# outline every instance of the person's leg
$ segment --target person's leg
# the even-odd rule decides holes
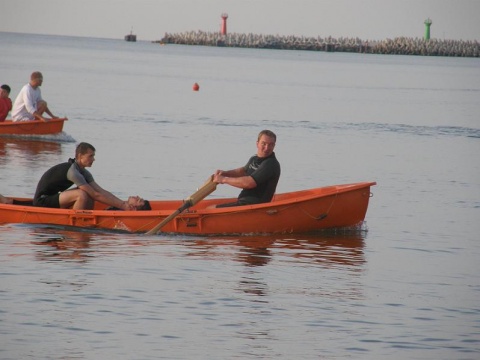
[[[93,209],[94,202],[86,192],[80,189],[74,189],[61,192],[59,198],[59,203],[61,208],[72,208],[78,210]]]
[[[37,107],[37,111],[40,115],[44,115],[42,114],[45,113],[45,112],[47,108],[47,102],[43,100],[39,101],[38,100]]]
[[[237,200],[236,202],[228,203],[219,204],[214,207],[218,208],[222,208],[231,207],[239,206],[241,205]]]
[[[33,201],[31,200],[17,200],[13,199],[13,203],[11,204],[15,205],[28,206],[33,206]]]
[[[239,206],[248,205],[252,205],[260,203],[257,198],[251,197],[247,197],[245,198],[241,198],[237,199],[237,201],[231,203],[227,203],[221,204],[216,205],[216,208],[232,207]]]
[[[13,200],[9,198],[5,197],[4,196],[0,194],[0,203],[3,204],[12,204],[13,202]]]

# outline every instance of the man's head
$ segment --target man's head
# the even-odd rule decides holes
[[[77,145],[75,153],[75,159],[78,164],[82,167],[91,167],[93,163],[95,160],[95,148],[91,144],[84,142],[82,142]]]
[[[31,86],[35,88],[42,85],[43,80],[43,76],[41,72],[37,71],[36,71],[31,74],[30,81]]]
[[[130,196],[127,201],[130,205],[132,205],[138,210],[151,210],[151,207],[149,201],[142,198],[138,196]]]
[[[268,130],[263,130],[259,133],[257,141],[257,156],[263,158],[270,156],[272,154],[275,147],[276,141],[276,136],[272,131]]]
[[[4,85],[1,86],[0,95],[1,98],[8,98],[11,91],[11,89],[9,85],[4,84]]]

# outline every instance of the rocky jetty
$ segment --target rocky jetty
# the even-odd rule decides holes
[[[232,33],[224,36],[217,32],[191,31],[189,32],[171,34],[166,33],[163,39],[153,42],[164,44],[172,44],[252,48],[319,51],[336,52],[354,52],[378,54],[409,55],[466,57],[480,57],[480,43],[476,41],[448,40],[412,38],[402,37],[377,41],[367,41],[357,38],[348,38],[318,37],[267,35]]]

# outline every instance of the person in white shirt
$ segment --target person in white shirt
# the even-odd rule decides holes
[[[36,71],[31,74],[30,82],[24,86],[21,90],[14,103],[11,113],[12,119],[15,121],[19,121],[40,120],[45,121],[49,120],[42,115],[45,113],[49,115],[53,119],[57,119],[58,117],[52,114],[47,105],[47,102],[42,99],[41,94],[40,87],[43,81],[43,76],[41,72]]]

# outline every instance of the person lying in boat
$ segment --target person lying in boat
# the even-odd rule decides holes
[[[258,135],[256,144],[257,148],[257,154],[251,157],[248,161],[245,166],[239,168],[226,171],[222,170],[217,170],[214,174],[213,181],[219,184],[227,184],[242,189],[236,201],[232,203],[220,204],[216,206],[218,208],[263,203],[270,202],[275,192],[281,173],[280,165],[275,155],[274,150],[276,142],[276,134],[269,130],[262,130]]]
[[[12,102],[10,98],[9,97],[11,89],[9,85],[3,84],[0,88],[0,122],[2,122],[6,119],[8,114],[12,108]]]
[[[96,183],[92,175],[86,168],[91,167],[95,159],[95,149],[91,144],[84,142],[80,142],[76,148],[75,155],[75,159],[70,159],[66,162],[54,166],[45,172],[39,181],[36,190],[33,202],[34,206],[53,208],[72,208],[77,210],[88,209],[93,209],[95,201],[124,210],[136,210],[135,206],[127,201],[123,201]],[[76,185],[76,188],[69,189],[72,185]]]
[[[151,206],[149,201],[142,198],[138,196],[130,196],[127,201],[129,204],[134,206],[137,211],[148,210],[152,210]],[[104,210],[122,210],[122,209],[112,206],[109,207]]]
[[[42,99],[40,87],[43,82],[43,76],[41,72],[36,71],[31,74],[30,82],[22,88],[15,100],[11,114],[14,121],[24,121],[37,120],[48,121],[42,114],[46,113],[53,119],[59,118],[53,114],[48,107],[46,101]]]
[[[152,210],[151,206],[149,201],[142,198],[138,196],[130,196],[127,201],[131,205],[135,207],[135,210],[140,211]],[[9,204],[27,206],[33,206],[33,200],[17,200],[12,198],[6,197],[0,194],[0,204]],[[104,210],[123,210],[116,207],[110,206]]]

